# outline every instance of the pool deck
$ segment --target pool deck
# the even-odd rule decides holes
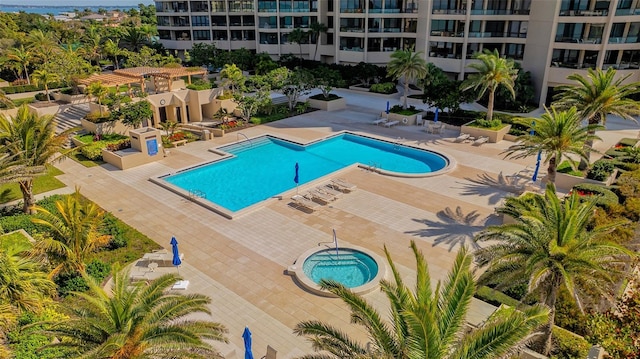
[[[416,126],[401,126],[386,128],[370,124],[386,106],[387,99],[348,91],[334,91],[347,98],[348,109],[330,113],[319,111],[242,131],[248,138],[268,133],[305,143],[344,130],[379,136],[444,153],[457,159],[457,166],[450,173],[427,178],[402,178],[385,176],[357,168],[349,168],[312,184],[320,184],[330,178],[344,177],[359,189],[310,214],[290,206],[294,189],[258,209],[233,220],[229,220],[152,183],[147,179],[215,158],[207,149],[238,140],[238,135],[232,133],[208,142],[196,142],[171,150],[171,155],[159,161],[124,171],[108,165],[88,168],[68,159],[56,165],[66,173],[57,177],[71,189],[78,185],[83,194],[166,248],[172,236],[176,237],[185,256],[179,274],[191,283],[186,291],[206,294],[212,298],[212,320],[224,324],[229,330],[230,345],[215,345],[230,358],[243,357],[242,332],[246,324],[253,332],[253,352],[256,357],[263,357],[267,344],[278,350],[278,358],[290,358],[311,352],[311,347],[305,339],[292,334],[292,328],[301,321],[315,319],[326,321],[364,341],[364,333],[350,324],[348,312],[340,300],[316,296],[301,289],[285,271],[301,253],[323,242],[332,242],[332,229],[336,230],[341,246],[350,244],[366,248],[382,256],[385,244],[409,284],[415,276],[415,267],[408,241],[415,240],[427,259],[433,279],[444,279],[460,245],[472,246],[472,235],[487,225],[501,223],[494,213],[494,208],[517,188],[504,179],[535,164],[535,157],[524,160],[504,160],[501,152],[512,143],[506,141],[478,146],[451,142],[459,133],[448,129],[441,135],[426,134]],[[468,318],[471,323],[481,323],[495,308],[475,300]],[[637,130],[601,132],[604,141],[597,148],[606,148],[621,137],[636,137]],[[377,291],[364,295],[387,315],[387,300]],[[399,99],[390,99],[391,105],[399,103]],[[255,185],[260,186],[260,179],[255,179]]]

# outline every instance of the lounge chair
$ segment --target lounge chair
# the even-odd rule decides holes
[[[392,121],[386,122],[385,121],[384,126],[389,128],[391,127],[399,124],[399,121],[395,120],[396,121]]]
[[[357,186],[348,182],[343,179],[340,178],[331,180],[332,185],[334,186],[332,187],[343,192],[351,192],[358,188],[357,187]]]
[[[341,197],[343,193],[344,192],[339,191],[334,189],[329,186],[321,186],[316,188],[319,192],[328,193],[326,194],[332,195],[336,199]]]
[[[478,138],[473,142],[474,147],[475,146],[479,146],[489,141],[489,138],[485,136],[482,136]]]
[[[380,118],[372,122],[372,124],[377,125],[383,124],[387,122],[387,119],[385,118]]]
[[[469,139],[470,135],[470,134],[465,133],[461,133],[454,141],[455,142],[463,142]]]
[[[319,208],[320,206],[321,205],[301,195],[294,195],[293,197],[292,195],[292,200],[297,207],[300,207],[305,208],[311,211],[315,211],[315,209]]]
[[[335,200],[336,198],[326,193],[321,192],[317,190],[310,190],[304,197],[313,201],[318,202],[322,204],[327,204]]]

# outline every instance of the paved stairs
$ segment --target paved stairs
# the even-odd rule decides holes
[[[86,116],[90,112],[88,104],[73,104],[71,105],[67,105],[61,106],[58,112],[55,116],[56,126],[56,133],[61,133],[67,130],[72,128],[81,126],[80,120]]]

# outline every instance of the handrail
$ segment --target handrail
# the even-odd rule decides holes
[[[253,145],[253,144],[251,140],[244,134],[239,132],[238,134],[237,132],[237,141],[239,141],[240,136],[243,136],[249,143],[251,148]]]

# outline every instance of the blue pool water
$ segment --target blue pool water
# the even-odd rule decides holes
[[[348,249],[339,249],[337,255],[335,249],[326,249],[318,252],[307,258],[303,264],[303,270],[305,274],[316,283],[319,283],[321,279],[331,279],[341,283],[349,288],[354,288],[370,282],[378,274],[378,266],[374,259],[368,255],[359,251]]]
[[[435,153],[348,133],[344,133],[309,145],[303,146],[269,136],[262,137],[219,148],[235,156],[161,178],[185,191],[202,192],[207,200],[232,211],[237,211],[294,188],[295,164],[299,163],[299,184],[304,184],[356,163],[367,165],[375,163],[376,167],[392,172],[416,174],[433,172],[442,169],[448,164],[445,158]]]

